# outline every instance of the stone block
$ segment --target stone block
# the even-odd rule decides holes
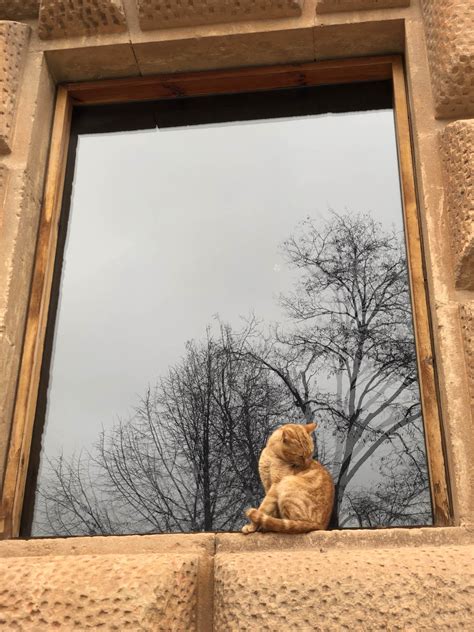
[[[313,33],[310,27],[294,29],[284,29],[277,31],[249,32],[203,37],[191,37],[185,40],[167,40],[151,42],[134,42],[134,51],[141,73],[147,75],[159,73],[201,70],[284,63],[303,62],[314,58]]]
[[[445,204],[449,220],[451,248],[454,258],[456,288],[474,291],[474,120],[464,120],[450,123],[441,135],[441,147],[444,166],[446,192],[445,197]]]
[[[315,630],[468,630],[474,627],[473,605],[474,593],[474,546],[377,549],[323,549],[243,553],[239,554],[217,554],[215,565],[215,632],[230,632],[290,630],[310,631]]]
[[[125,14],[121,0],[41,0],[39,19],[39,38],[44,39],[65,38],[65,37],[98,35],[123,32],[127,29]]]
[[[13,136],[18,94],[30,32],[30,28],[26,25],[15,22],[1,21],[0,26],[0,144],[0,154],[10,153]]]
[[[5,164],[0,164],[0,230],[3,222],[4,212],[4,202],[6,191],[8,175],[8,169]]]
[[[0,212],[0,306],[0,481],[3,476],[8,437],[10,436],[10,426],[13,410],[21,351],[22,340],[35,244],[40,202],[34,194],[31,180],[24,170],[12,170],[8,169],[8,184],[5,188],[3,212]]]
[[[137,0],[140,26],[144,30],[169,28],[231,22],[290,17],[297,17],[301,15],[304,0],[165,0]]]
[[[0,480],[2,479],[5,460],[6,446],[10,433],[27,308],[28,304],[34,255],[37,238],[37,229],[43,191],[44,176],[48,151],[55,87],[51,81],[43,54],[28,54],[22,78],[16,123],[14,151],[3,164],[0,175],[4,199],[3,208],[0,212],[0,433]]]
[[[410,5],[410,0],[317,0],[316,9],[317,13],[328,13],[346,11],[370,10],[402,7],[406,7]]]
[[[0,20],[6,19],[11,20],[19,20],[38,17],[40,0],[0,0]]]
[[[451,118],[463,116],[474,116],[474,2],[470,0],[422,0],[422,4],[432,84],[432,88],[437,118]]]
[[[461,325],[464,341],[464,347],[466,363],[466,367],[470,393],[471,397],[471,409],[474,414],[474,301],[460,305],[460,317]]]
[[[73,81],[95,80],[105,78],[131,77],[140,75],[140,71],[134,51],[130,43],[116,44],[103,44],[98,46],[81,46],[70,48],[44,51],[50,71],[58,82]]]
[[[357,21],[340,24],[317,24],[314,29],[315,34],[314,39],[316,60],[390,54],[403,52],[405,43],[405,28],[404,19],[397,19]]]
[[[197,629],[197,584],[199,559],[197,555],[141,555],[70,556],[17,558],[3,559],[0,571],[0,627],[6,630],[20,629],[25,631],[48,632],[57,628],[65,630],[134,630],[168,632],[172,630],[192,632]]]

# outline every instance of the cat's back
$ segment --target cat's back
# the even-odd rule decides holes
[[[296,476],[300,479],[300,483],[306,487],[308,491],[312,490],[316,491],[320,494],[327,496],[329,501],[334,495],[334,483],[331,475],[327,469],[318,461],[313,460],[309,468]]]
[[[315,529],[326,529],[329,524],[334,502],[335,489],[332,477],[326,468],[317,461],[313,461],[309,467],[301,472],[283,479],[280,484],[279,506],[282,517],[297,520],[305,520],[318,525]]]
[[[302,473],[302,475],[310,475],[313,473],[318,475],[325,479],[327,478],[332,481],[332,477],[327,468],[318,461],[314,460],[311,463],[309,469]]]

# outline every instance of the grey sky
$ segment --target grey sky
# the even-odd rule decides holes
[[[282,318],[274,297],[291,285],[291,276],[277,247],[306,215],[323,218],[330,207],[336,210],[369,211],[386,226],[402,224],[393,117],[391,110],[356,114],[316,116],[239,124],[227,124],[80,137],[48,399],[47,423],[43,443],[49,456],[88,446],[96,439],[102,425],[108,428],[118,416],[127,417],[139,396],[183,354],[185,340],[202,337],[206,326],[218,311],[222,319],[236,325],[251,310],[266,322]]]

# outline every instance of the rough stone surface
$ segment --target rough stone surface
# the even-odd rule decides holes
[[[441,201],[444,194],[438,145],[440,124],[433,119],[422,23],[414,1],[411,9],[367,14],[335,14],[319,19],[327,23],[313,30],[315,0],[306,0],[303,17],[296,20],[257,22],[145,33],[139,31],[135,0],[124,0],[134,47],[126,42],[128,37],[105,35],[92,38],[33,43],[41,58],[44,50],[56,79],[67,80],[196,69],[309,60],[406,51],[407,77],[409,88],[427,268],[434,317],[433,325],[450,475],[455,507],[454,523],[466,526],[447,529],[399,529],[318,533],[302,536],[257,535],[251,539],[235,534],[192,536],[159,536],[0,541],[0,615],[5,620],[0,629],[63,630],[78,629],[160,629],[147,615],[157,603],[169,613],[164,600],[181,567],[172,565],[188,554],[199,557],[199,573],[207,563],[206,575],[197,581],[198,606],[212,616],[212,555],[217,545],[216,630],[343,630],[345,626],[355,630],[474,630],[471,608],[472,565],[473,507],[472,467],[474,456],[465,374],[473,372],[472,337],[473,307],[462,294],[454,292],[448,239],[451,229]],[[48,114],[30,130],[36,106],[47,101],[29,79],[30,52],[22,79],[13,153],[3,160],[0,176],[8,174],[6,199],[7,221],[0,216],[0,457],[8,440],[30,276],[30,261],[41,192],[27,180],[42,181],[38,146],[47,145],[50,131]],[[457,191],[456,214],[463,194],[457,190],[468,182],[463,158],[449,159],[449,185],[445,192]],[[439,41],[451,36],[449,19],[438,33]],[[194,621],[176,622],[176,631],[193,629]],[[194,553],[197,538],[205,538],[205,552]],[[465,342],[466,364],[463,357],[460,318]],[[450,151],[464,134],[450,131],[455,142]],[[212,630],[210,625],[201,625],[200,630]],[[57,25],[67,35],[75,33]],[[458,181],[453,171],[463,172]],[[305,22],[310,9],[313,20]]]
[[[343,11],[370,10],[410,6],[410,0],[318,0],[317,3],[316,9],[318,13],[327,13]]]
[[[310,631],[315,630],[440,630],[445,629],[468,630],[474,627],[473,605],[474,601],[474,546],[441,548],[358,550],[328,550],[232,554],[217,555],[215,570],[215,632],[230,632],[290,630]]]
[[[422,0],[424,18],[427,43],[432,79],[432,86],[436,112],[439,118],[447,118],[459,116],[474,116],[474,2],[470,0]]]
[[[0,0],[0,19],[20,20],[23,19],[33,18],[37,17],[39,10],[40,0]]]
[[[158,535],[114,537],[91,537],[0,541],[0,629],[47,631],[57,628],[67,630],[165,630],[169,632],[208,631],[212,629],[211,614],[215,612],[216,632],[296,630],[306,632],[317,630],[345,630],[345,624],[356,630],[398,630],[471,629],[473,534],[462,528],[410,529],[317,532],[294,537],[277,534],[257,534],[251,537],[233,534]]]
[[[471,398],[471,408],[474,414],[474,301],[460,305],[460,317],[462,330],[464,339],[464,343],[467,373]]]
[[[304,0],[137,0],[141,28],[145,30],[216,23],[289,17],[301,15]]]
[[[70,49],[45,51],[45,56],[51,71],[58,82],[92,80],[108,78],[140,76],[140,72],[134,50],[130,44],[124,45],[111,44],[101,46],[69,48]]]
[[[0,472],[2,476],[14,402],[21,348],[22,336],[26,306],[17,300],[18,295],[27,294],[30,285],[31,271],[37,227],[39,200],[33,193],[31,179],[22,169],[8,171],[8,184],[5,188],[4,208],[0,215],[0,391]]]
[[[302,550],[314,551],[325,550],[370,550],[396,548],[406,549],[460,546],[474,544],[474,536],[467,529],[455,527],[400,528],[378,529],[317,531],[302,535],[292,535],[272,533],[257,533],[247,537],[234,533],[216,533],[216,553],[220,554],[241,553],[254,553],[278,551],[283,550],[289,551]],[[0,541],[0,556],[4,555]]]
[[[115,536],[91,536],[38,539],[33,538],[26,540],[17,539],[7,540],[0,540],[0,559],[13,557],[64,556],[118,555],[122,554],[133,555],[141,554],[178,556],[184,554],[199,555],[201,562],[205,557],[213,554],[215,546],[215,534],[209,533],[197,534],[166,534]],[[461,532],[458,528],[449,533]]]
[[[39,17],[39,35],[41,39],[62,38],[76,36],[83,36],[114,33],[126,31],[126,20],[121,0],[42,0]]]
[[[0,231],[2,225],[4,214],[4,202],[6,191],[7,182],[8,174],[8,170],[6,166],[0,163]]]
[[[304,29],[285,29],[275,33],[269,32],[240,34],[236,36],[226,35],[190,39],[183,42],[172,40],[134,44],[134,51],[141,73],[145,75],[163,72],[177,72],[191,70],[205,70],[215,68],[235,67],[307,61],[314,55],[312,28]]]
[[[0,572],[0,628],[7,630],[21,629],[26,631],[44,632],[59,628],[65,630],[96,630],[189,631],[197,630],[196,621],[198,556],[190,555],[136,555],[12,558],[2,561]]]
[[[10,434],[18,375],[35,248],[48,150],[55,90],[43,54],[29,53],[27,58],[21,82],[16,118],[14,150],[2,163],[8,167],[7,187],[5,187],[4,212],[0,214],[0,481],[2,477],[7,445]]]
[[[395,18],[387,20],[354,21],[341,24],[317,24],[314,29],[315,47],[315,56],[317,60],[363,56],[391,54],[397,52],[403,52],[405,43],[404,19]]]
[[[14,22],[2,21],[0,25],[0,154],[10,153],[11,148],[18,93],[30,29],[27,25]]]
[[[460,289],[474,290],[474,120],[466,120],[453,122],[447,126],[441,136],[441,145],[444,164],[446,191],[445,199],[451,232],[451,240],[452,250],[455,260],[455,272],[456,286]]]

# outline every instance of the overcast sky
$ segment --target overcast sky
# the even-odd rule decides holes
[[[102,426],[109,428],[118,417],[127,418],[140,396],[183,355],[186,340],[200,338],[215,314],[235,325],[252,310],[265,321],[281,320],[282,314],[274,297],[291,286],[291,277],[278,247],[304,217],[326,218],[329,210],[369,211],[386,226],[401,229],[402,221],[393,119],[391,110],[339,115],[323,115],[279,120],[80,136],[48,398],[47,423],[42,445],[50,457],[92,445]]]

